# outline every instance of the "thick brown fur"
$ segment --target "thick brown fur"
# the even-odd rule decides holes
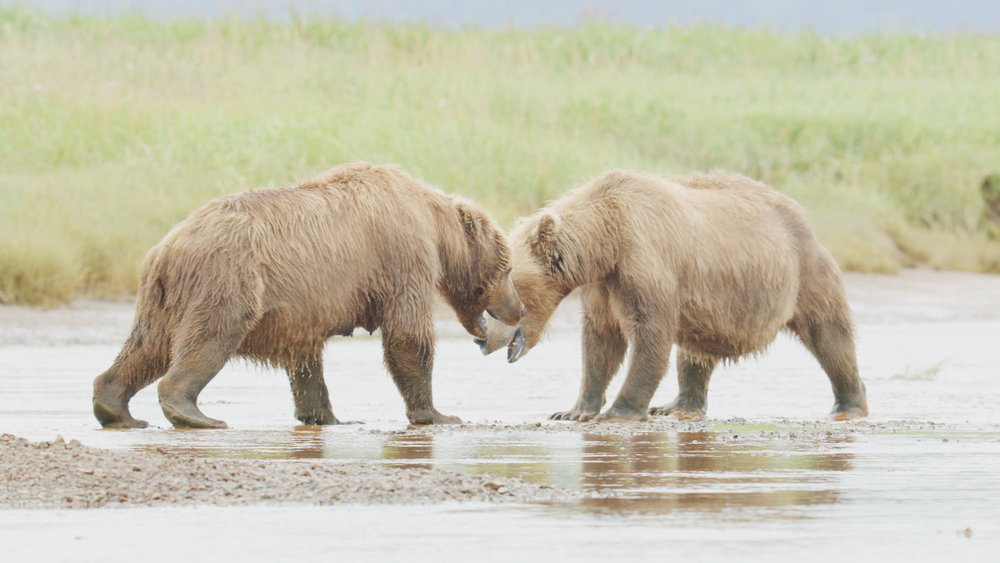
[[[790,198],[761,183],[739,175],[720,173],[702,174],[670,179],[635,171],[615,170],[571,191],[532,216],[518,222],[511,236],[514,286],[528,311],[522,322],[523,349],[511,349],[513,362],[538,342],[547,321],[563,297],[579,287],[583,308],[583,384],[577,404],[569,411],[554,414],[557,419],[588,420],[599,414],[608,383],[623,361],[628,346],[633,347],[627,378],[613,405],[598,418],[605,420],[633,420],[645,417],[650,399],[665,372],[672,345],[678,345],[679,395],[671,404],[648,411],[652,414],[704,415],[706,409],[708,382],[716,362],[762,352],[783,328],[796,334],[819,361],[831,380],[836,400],[834,414],[839,417],[866,416],[867,402],[855,359],[853,326],[838,266],[813,235],[803,208]]]
[[[413,423],[455,422],[433,409],[430,380],[434,343],[433,306],[436,293],[444,296],[468,331],[482,338],[482,313],[488,306],[507,322],[516,323],[522,309],[508,280],[509,250],[505,236],[486,212],[469,201],[450,196],[390,166],[375,166],[363,162],[338,166],[296,187],[254,190],[214,199],[173,228],[147,255],[142,265],[133,330],[112,367],[95,380],[94,412],[104,426],[146,426],[128,413],[128,401],[137,391],[163,376],[158,390],[165,415],[177,426],[224,426],[223,422],[205,418],[194,404],[198,393],[230,357],[238,356],[287,370],[295,399],[297,417],[308,423],[335,423],[322,375],[322,345],[331,336],[351,334],[356,327],[382,331],[386,363],[406,402],[408,416]]]

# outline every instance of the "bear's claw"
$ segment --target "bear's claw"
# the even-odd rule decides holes
[[[688,411],[679,409],[671,404],[659,407],[654,407],[649,409],[648,414],[651,416],[667,416],[672,415],[678,420],[702,420],[705,418],[704,413],[696,410]]]
[[[549,420],[560,420],[584,422],[589,421],[599,414],[598,412],[594,412],[575,410],[559,412],[552,414]]]

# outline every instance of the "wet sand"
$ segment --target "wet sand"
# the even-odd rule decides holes
[[[0,465],[5,467],[0,532],[7,554],[15,559],[93,560],[130,558],[168,535],[187,539],[172,552],[144,553],[152,560],[201,559],[235,549],[254,560],[329,555],[368,560],[475,560],[668,556],[699,560],[840,560],[849,547],[852,559],[986,559],[1000,547],[1000,376],[995,351],[1000,338],[1000,276],[910,270],[899,276],[847,275],[846,284],[858,327],[858,360],[869,391],[871,417],[841,424],[825,418],[833,402],[829,382],[803,347],[782,336],[763,357],[720,368],[712,378],[708,420],[692,422],[659,417],[644,423],[617,425],[547,421],[547,416],[572,404],[579,385],[580,362],[578,304],[563,303],[544,342],[513,367],[498,355],[483,358],[457,324],[445,315],[439,320],[434,399],[440,410],[467,420],[464,426],[408,427],[401,401],[383,367],[378,336],[331,340],[325,351],[326,375],[337,416],[366,423],[323,428],[296,425],[284,374],[233,362],[205,389],[202,410],[231,424],[227,431],[173,431],[159,411],[153,388],[133,399],[133,413],[153,426],[144,430],[102,431],[90,412],[90,383],[113,359],[130,326],[130,302],[82,302],[48,312],[0,306],[0,430],[32,441],[6,438]],[[676,374],[671,368],[653,402],[666,403],[676,394]],[[125,480],[135,493],[122,502],[113,493]],[[36,446],[59,435],[83,444]],[[124,510],[65,510],[73,506],[130,507]],[[179,494],[162,488],[176,478]],[[54,450],[71,457],[44,460]]]

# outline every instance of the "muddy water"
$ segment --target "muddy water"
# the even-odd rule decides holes
[[[823,418],[833,401],[827,380],[809,354],[791,340],[779,339],[765,357],[718,369],[710,391],[709,420],[695,424],[661,420],[647,424],[613,427],[546,421],[547,415],[572,405],[579,381],[579,328],[574,301],[563,304],[546,341],[513,367],[496,357],[483,358],[453,320],[440,319],[434,395],[439,409],[470,422],[459,428],[408,428],[399,397],[382,366],[378,336],[333,340],[326,351],[327,378],[337,416],[366,423],[325,428],[295,426],[287,383],[279,373],[234,362],[207,387],[200,402],[207,415],[228,421],[231,430],[181,431],[169,429],[150,388],[133,400],[133,413],[154,427],[135,431],[100,431],[89,410],[90,381],[113,360],[133,314],[129,303],[78,303],[71,308],[45,312],[0,307],[0,430],[33,439],[76,438],[88,445],[111,448],[161,448],[207,456],[324,460],[333,463],[381,459],[387,464],[502,474],[594,494],[564,504],[305,507],[299,506],[203,507],[77,511],[0,511],[0,536],[7,558],[66,560],[126,559],[142,553],[150,560],[202,559],[236,551],[257,560],[334,554],[365,560],[431,559],[453,560],[636,557],[842,560],[885,558],[991,560],[1000,546],[1000,373],[995,356],[1000,337],[1000,277],[909,271],[898,277],[848,276],[847,283],[858,326],[858,355],[873,415],[861,423],[830,423]],[[671,371],[653,401],[667,402],[677,390]],[[160,550],[165,537],[184,539]]]

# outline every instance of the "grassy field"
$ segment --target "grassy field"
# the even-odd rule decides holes
[[[845,269],[892,271],[910,265],[1000,272],[1000,242],[988,237],[978,185],[1000,164],[1000,37],[891,35],[844,39],[703,27],[650,31],[598,25],[525,31],[439,30],[417,25],[378,25],[311,20],[282,23],[246,20],[157,22],[135,17],[56,18],[18,9],[0,11],[0,302],[51,305],[83,295],[110,296],[133,291],[142,255],[176,222],[211,197],[255,187],[287,185],[345,161],[394,162],[435,185],[479,200],[507,226],[567,189],[611,167],[631,167],[670,174],[715,169],[738,171],[770,183],[809,207],[818,234]]]

